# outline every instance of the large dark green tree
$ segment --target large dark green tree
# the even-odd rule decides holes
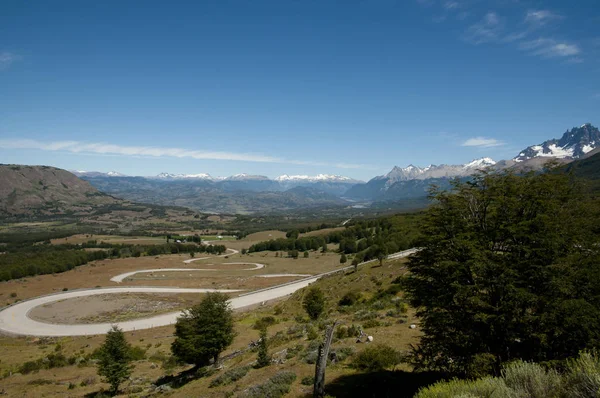
[[[410,259],[408,267],[411,272],[406,281],[408,296],[420,319],[424,335],[414,353],[417,367],[470,375],[483,372],[498,372],[501,363],[517,358],[538,361],[554,361],[577,355],[579,350],[598,347],[600,343],[600,264],[598,237],[591,232],[598,213],[577,182],[571,176],[555,172],[519,176],[509,173],[482,173],[469,182],[455,182],[451,191],[431,190],[435,203],[428,211],[423,224],[423,250]]]
[[[216,367],[218,365],[220,353],[231,344],[235,336],[232,312],[226,295],[221,293],[208,293],[204,299],[197,305],[186,311],[177,320],[175,327],[175,339],[171,347],[174,355],[183,362],[200,366],[207,366],[212,358]]]
[[[132,371],[131,360],[131,346],[126,340],[123,332],[117,326],[113,326],[106,336],[105,341],[98,351],[98,359],[97,366],[99,375],[104,377],[111,387],[111,394],[116,396],[120,384],[130,376]]]

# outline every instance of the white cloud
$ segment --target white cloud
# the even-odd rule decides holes
[[[444,4],[444,8],[449,9],[449,10],[458,8],[461,5],[456,1],[446,1]]]
[[[493,138],[477,137],[476,137],[468,139],[460,146],[475,147],[483,147],[485,148],[505,145],[503,142]]]
[[[269,163],[291,164],[321,166],[330,166],[347,169],[369,168],[369,166],[358,164],[316,162],[310,161],[294,160],[257,154],[214,151],[203,151],[178,148],[168,148],[144,146],[126,146],[104,143],[89,143],[77,141],[66,141],[44,142],[28,139],[0,139],[0,148],[11,149],[34,149],[48,151],[60,151],[74,153],[84,153],[104,155],[162,157],[189,158],[207,160],[224,160]]]
[[[493,42],[497,40],[503,28],[499,18],[495,12],[488,12],[480,21],[472,25],[468,28],[465,36],[467,40],[475,44],[480,44],[489,42]]]
[[[18,55],[8,52],[1,52],[0,55],[0,70],[6,69],[10,67],[13,63],[21,59],[22,58]]]
[[[572,57],[581,53],[581,50],[578,45],[564,42],[559,42],[553,39],[545,38],[538,38],[540,39],[526,41],[519,44],[520,49],[528,52],[533,55],[541,56],[546,58],[561,57]]]
[[[561,15],[555,14],[548,10],[529,10],[526,14],[525,18],[525,22],[535,27],[540,27],[552,21],[555,21],[563,18]]]

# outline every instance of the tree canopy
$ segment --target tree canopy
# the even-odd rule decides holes
[[[184,362],[198,366],[206,366],[212,358],[217,365],[220,353],[233,342],[234,335],[232,311],[226,295],[221,293],[208,293],[204,299],[197,305],[186,311],[177,320],[175,327],[175,340],[172,344],[172,351],[175,356]]]
[[[416,307],[424,335],[414,357],[418,367],[469,375],[477,371],[499,372],[502,363],[518,358],[536,361],[555,361],[576,356],[581,349],[600,347],[600,262],[598,236],[594,234],[594,220],[598,219],[598,208],[581,190],[581,186],[570,175],[555,173],[518,175],[503,173],[481,173],[469,182],[455,182],[450,193],[433,189],[432,194],[435,204],[427,212],[423,222],[422,251],[411,257],[408,267],[411,272],[404,283],[412,305]]]

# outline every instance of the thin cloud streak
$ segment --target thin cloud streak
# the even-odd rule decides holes
[[[520,49],[529,53],[547,58],[560,57],[572,57],[581,53],[581,51],[578,45],[564,42],[559,42],[553,39],[543,38],[539,38],[539,39],[522,42],[519,46]]]
[[[21,59],[21,57],[20,56],[10,52],[1,52],[0,55],[0,70],[3,70],[8,68],[15,62]]]
[[[103,143],[89,143],[77,141],[66,141],[44,142],[28,139],[0,139],[0,148],[9,149],[32,149],[48,151],[63,151],[78,154],[85,153],[103,155],[112,155],[136,157],[144,156],[149,157],[163,157],[190,158],[202,160],[223,160],[268,163],[275,163],[320,166],[332,166],[338,168],[349,169],[370,168],[370,166],[358,164],[316,162],[287,159],[257,154],[225,152],[217,151],[202,151],[177,148],[166,148],[143,146],[126,146]]]
[[[475,44],[479,44],[497,41],[503,28],[498,16],[494,11],[490,11],[478,22],[470,26],[467,30],[465,38],[468,42]]]
[[[496,139],[492,138],[479,137],[475,137],[467,140],[460,146],[471,147],[480,147],[484,148],[501,146],[505,145],[505,143]]]
[[[525,17],[525,22],[535,27],[540,27],[550,22],[564,18],[561,15],[555,14],[548,10],[529,10]]]

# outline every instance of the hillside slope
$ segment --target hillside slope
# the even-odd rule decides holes
[[[87,182],[80,179],[68,171],[52,167],[45,166],[0,165],[0,217],[7,217],[21,215],[41,216],[67,214],[89,214],[95,207],[119,203],[121,201],[98,191]]]

